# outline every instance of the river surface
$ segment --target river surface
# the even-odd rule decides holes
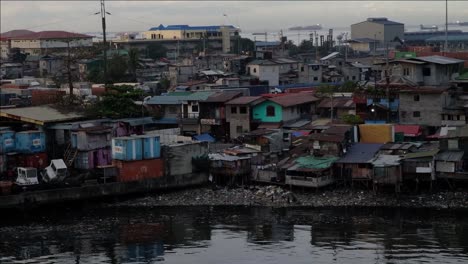
[[[346,208],[318,209],[291,208],[283,209],[240,207],[177,207],[163,208],[121,207],[113,208],[88,205],[70,209],[49,210],[40,213],[36,212],[26,215],[2,215],[0,222],[0,263],[192,263],[196,264],[217,263],[293,263],[450,263],[468,263],[468,212],[424,210]]]

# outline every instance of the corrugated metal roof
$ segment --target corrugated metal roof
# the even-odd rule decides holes
[[[297,120],[295,121],[289,122],[283,125],[283,128],[300,128],[305,126],[311,123],[311,121],[309,120]]]
[[[355,103],[352,98],[344,97],[340,97],[336,98],[333,98],[333,107],[336,108],[355,108]],[[332,100],[329,98],[324,98],[320,103],[318,106],[320,108],[331,108],[332,104],[331,103]]]
[[[234,156],[222,153],[210,153],[209,155],[209,159],[212,160],[230,161],[245,160],[250,159],[250,157],[242,156]]]
[[[257,104],[264,101],[266,99],[264,99],[260,96],[243,96],[236,98],[226,102],[226,105],[238,105],[255,104],[253,103]]]
[[[322,61],[331,59],[336,57],[341,54],[338,52],[333,52],[328,55],[320,59]]]
[[[127,123],[132,126],[136,126],[140,125],[151,124],[155,123],[154,119],[151,117],[141,117],[137,118],[127,118],[115,120],[112,121],[118,122],[122,122]]]
[[[404,133],[404,136],[409,137],[416,137],[421,135],[422,133],[421,127],[418,125],[394,125],[395,133]]]
[[[464,155],[464,151],[446,151],[439,153],[435,156],[435,160],[444,161],[448,161],[452,162],[461,161]]]
[[[217,103],[215,102],[223,103],[233,99],[234,98],[238,96],[242,95],[242,92],[236,91],[224,91],[222,92],[218,92],[209,96],[204,102],[206,102]]]
[[[377,152],[383,145],[384,144],[362,143],[356,143],[350,147],[348,151],[344,157],[337,161],[339,163],[370,163],[374,156]]]
[[[43,125],[47,123],[54,123],[64,121],[75,120],[85,117],[79,113],[73,112],[69,112],[67,113],[61,112],[56,109],[49,106],[36,106],[34,107],[15,108],[3,109],[0,112],[0,116],[23,121],[28,123],[32,123],[36,124]]]
[[[311,94],[307,93],[297,93],[295,94],[288,94],[276,97],[271,98],[267,99],[278,104],[284,107],[287,107],[301,104],[315,102],[320,100]]]
[[[41,31],[35,33],[24,35],[17,37],[12,37],[12,39],[57,39],[76,38],[92,38],[92,36],[77,33],[62,31]]]
[[[270,60],[255,60],[250,62],[246,65],[276,65],[278,64]]]
[[[370,22],[385,25],[403,25],[405,24],[389,20],[387,18],[383,17],[379,17],[375,18],[367,18],[367,20],[363,22]]]
[[[401,160],[400,156],[396,155],[391,155],[382,154],[378,155],[373,159],[372,163],[374,167],[381,167],[392,166],[396,166],[400,165],[400,160]]]
[[[432,157],[436,155],[439,151],[439,149],[433,149],[435,150],[423,151],[419,152],[409,153],[403,156],[403,159],[423,158],[424,157]]]
[[[191,94],[183,99],[185,101],[203,101],[207,100],[210,96],[216,93],[217,92],[211,91],[199,91]]]
[[[295,160],[296,165],[288,169],[289,170],[306,169],[325,169],[330,167],[333,163],[334,162],[340,158],[336,157],[321,157],[307,156],[303,156],[305,157],[300,157]]]
[[[181,104],[181,101],[186,97],[184,96],[154,96],[149,100],[145,102],[145,104],[152,105],[172,105]]]
[[[465,62],[462,60],[446,57],[442,56],[434,55],[433,56],[429,56],[412,58],[411,60],[418,60],[431,63],[446,65],[449,64],[456,64]]]

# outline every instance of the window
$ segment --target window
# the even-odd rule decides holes
[[[250,67],[247,67],[247,72],[249,75],[251,70]]]
[[[314,77],[313,79],[314,81],[318,81],[318,77]]]
[[[231,114],[236,114],[237,112],[237,107],[233,106],[231,106]]]
[[[423,76],[431,76],[431,68],[423,68]]]
[[[301,72],[304,72],[304,68],[305,67],[301,66]]]
[[[254,68],[253,71],[255,74],[257,72],[256,68]]]
[[[266,112],[266,116],[271,117],[275,116],[275,110],[274,106],[270,106],[272,105],[268,106],[267,105]]]
[[[418,95],[414,95],[413,99],[415,100],[413,101],[420,101],[420,96]]]
[[[239,111],[241,115],[242,114],[246,114],[247,112],[247,107],[243,106],[245,107],[240,107]]]
[[[409,76],[410,75],[409,71],[410,73],[410,69],[408,68],[404,68],[403,71],[403,75],[405,76]]]
[[[352,80],[356,80],[356,76],[352,76]]]
[[[413,117],[420,117],[420,112],[418,111],[414,111],[413,113]]]
[[[192,112],[198,112],[199,110],[198,105],[192,105]]]
[[[236,131],[239,135],[240,134],[243,132],[242,126],[236,126]]]
[[[460,120],[460,115],[457,115],[457,120]]]
[[[342,66],[342,62],[341,61],[337,64],[340,66]]]

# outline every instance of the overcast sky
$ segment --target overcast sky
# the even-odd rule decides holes
[[[289,27],[299,25],[303,26],[320,23],[324,28],[335,27],[346,27],[353,23],[359,22],[369,17],[385,17],[408,25],[431,24],[445,24],[445,1],[313,1],[208,1],[204,2],[196,1],[106,1],[106,8],[112,15],[108,16],[107,27],[109,32],[134,31],[144,31],[153,26],[172,24],[211,25],[233,24],[245,31],[286,29]],[[76,32],[92,32],[101,31],[100,15],[92,15],[100,10],[99,0],[77,1],[7,1],[1,0],[1,24],[1,32],[17,29],[29,29],[34,31],[47,30],[64,30]],[[455,1],[449,0],[449,21],[468,21],[468,1]]]

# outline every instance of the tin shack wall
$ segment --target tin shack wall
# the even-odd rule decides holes
[[[16,152],[23,153],[35,153],[42,152],[46,151],[46,144],[45,133],[40,131],[22,131],[24,132],[20,132],[16,133],[15,138],[15,144]]]
[[[111,132],[107,133],[88,133],[85,131],[76,131],[72,133],[72,147],[76,148],[82,151],[87,151],[96,149],[105,148],[111,146]]]
[[[120,182],[138,181],[146,179],[163,177],[164,173],[164,163],[162,159],[150,159],[152,160],[131,161],[113,160],[113,165],[119,169],[119,173],[117,179]]]
[[[192,162],[192,158],[195,158],[203,156],[208,156],[209,151],[207,142],[196,142],[192,143],[163,146],[163,156],[166,163],[165,170],[166,168],[166,175],[169,176],[191,174],[195,171],[194,170]]]

